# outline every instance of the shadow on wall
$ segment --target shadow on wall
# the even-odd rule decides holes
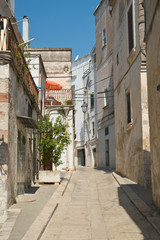
[[[145,150],[143,152],[143,156],[144,172],[144,185],[146,188],[150,188],[152,187],[151,172],[151,165],[150,156],[150,152]]]

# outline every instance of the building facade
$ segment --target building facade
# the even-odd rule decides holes
[[[42,116],[44,116],[45,110],[44,106],[45,104],[45,96],[46,78],[47,78],[46,73],[42,59],[40,54],[30,54],[30,52],[28,51],[25,52],[25,57],[28,67],[36,85],[39,92],[39,100],[38,102],[39,108],[42,114]]]
[[[71,143],[64,152],[61,157],[62,164],[57,168],[58,170],[69,169],[74,169],[74,156],[73,158],[74,150],[74,119],[73,114],[72,91],[72,73],[71,68],[72,48],[30,48],[25,50],[27,52],[31,54],[31,56],[38,56],[40,55],[43,63],[46,74],[46,83],[47,83],[45,91],[45,115],[49,115],[54,124],[56,118],[60,115],[62,116],[64,120],[68,123],[69,127],[68,126],[68,131],[70,134],[71,139]],[[54,83],[56,88],[56,86],[61,88],[60,89],[54,90],[47,87],[48,85]],[[31,62],[33,72],[33,62]],[[54,169],[54,165],[52,165],[52,169]],[[44,84],[43,82],[40,84]]]
[[[124,1],[126,0],[116,1],[111,0],[109,3],[111,8],[113,21],[113,33],[114,37],[113,52],[113,61],[114,69],[113,73],[114,77],[114,88],[115,110],[115,125],[116,147],[116,171],[136,182],[142,186],[147,187],[151,186],[150,152],[149,132],[148,109],[147,80],[144,35],[145,30],[144,17],[144,10],[142,5],[142,1],[134,0]]]
[[[110,11],[110,7],[107,0],[102,0],[98,6],[94,14],[95,18],[96,45],[96,69],[97,75],[96,79],[97,83],[97,103],[98,109],[97,113],[98,129],[97,154],[97,167],[107,167],[111,169],[115,167],[115,136],[114,113],[114,106],[113,83],[113,39],[112,20],[112,16]]]
[[[145,0],[145,5],[144,5],[146,13],[146,33],[145,37],[147,50],[147,69],[148,91],[149,117],[150,127],[150,135],[151,159],[152,181],[152,196],[153,202],[160,212],[160,193],[159,189],[160,183],[160,173],[159,175],[160,169],[160,66],[160,57],[159,53],[160,39],[159,25],[160,7],[160,3],[158,0],[152,1]]]
[[[72,62],[72,81],[73,97],[75,112],[75,166],[79,165],[84,166],[86,166],[86,160],[84,142],[85,129],[84,126],[84,114],[81,107],[83,103],[84,99],[84,85],[83,76],[85,72],[89,69],[89,65],[91,58],[89,54],[85,56]]]
[[[97,163],[96,158],[97,160],[97,94],[96,73],[96,48],[94,47],[91,52],[90,55],[89,68],[84,72],[83,77],[84,94],[83,98],[84,124],[84,145],[86,160],[86,166],[95,167]]]
[[[18,44],[18,37],[8,17],[1,17],[0,44],[0,119],[0,197],[0,221],[5,220],[7,207],[15,201],[17,195],[22,194],[31,184],[34,180],[37,172],[37,126],[35,122],[41,113],[38,107],[38,90],[30,73],[24,57],[23,49]],[[10,30],[10,34],[6,33]]]

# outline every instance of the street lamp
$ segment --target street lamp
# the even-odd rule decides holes
[[[82,107],[81,105],[83,113],[86,113],[88,106],[89,105],[85,102],[83,102]]]

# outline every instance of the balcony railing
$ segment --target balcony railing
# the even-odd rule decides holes
[[[45,105],[70,105],[74,104],[72,102],[72,90],[70,89],[64,89],[60,90],[46,90]]]
[[[21,77],[23,81],[23,82],[29,90],[32,96],[32,100],[35,100],[37,104],[38,102],[38,90],[32,77],[30,72],[28,68],[27,61],[26,63],[25,57],[23,53],[23,48],[24,44],[19,44],[15,31],[8,17],[0,17],[0,51],[11,51],[12,57],[17,68],[19,77]]]

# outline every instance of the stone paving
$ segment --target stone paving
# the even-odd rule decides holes
[[[32,187],[28,189],[24,195],[20,195],[16,198],[17,203],[12,205],[8,210],[7,213],[8,217],[4,224],[3,223],[0,227],[0,240],[21,240],[36,218],[40,213],[58,187],[60,185],[48,184],[43,184],[39,185],[37,181],[37,183],[32,186]],[[66,173],[62,171],[61,175],[62,181],[64,178]]]
[[[160,239],[160,236],[145,218],[136,208],[119,185],[111,173],[103,170],[99,170],[88,168],[79,168],[73,175],[67,188],[65,193],[49,223],[40,239],[41,240],[114,240],[156,240]]]

